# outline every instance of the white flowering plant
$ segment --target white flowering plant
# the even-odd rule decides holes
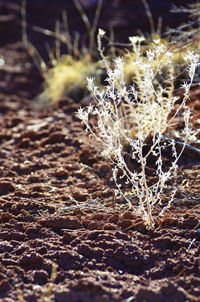
[[[112,63],[104,56],[101,44],[101,40],[105,33],[103,30],[99,30],[98,43],[103,66],[106,70],[107,74],[106,82],[104,86],[100,88],[95,85],[93,78],[88,78],[88,87],[96,102],[78,110],[78,116],[86,126],[86,130],[100,143],[103,155],[110,160],[113,171],[113,179],[116,185],[116,196],[122,196],[129,206],[134,211],[141,215],[149,228],[153,228],[155,224],[155,219],[163,214],[171,205],[176,189],[171,194],[167,204],[163,205],[162,200],[162,195],[167,185],[167,181],[175,175],[177,170],[177,163],[192,132],[189,122],[190,116],[190,112],[187,107],[186,103],[189,98],[189,93],[199,60],[199,56],[191,52],[187,55],[189,80],[182,85],[185,90],[182,102],[176,108],[175,114],[173,111],[174,106],[177,100],[171,92],[173,88],[174,73],[172,53],[164,46],[158,44],[156,48],[147,50],[145,56],[140,51],[140,43],[144,40],[143,37],[134,37],[130,38],[135,54],[131,63],[137,79],[132,85],[127,86],[125,79],[124,68],[125,63],[123,58],[117,57]],[[182,149],[178,151],[174,139],[165,139],[169,129],[178,115],[182,116],[185,126],[185,135],[182,145]],[[173,160],[168,168],[166,169],[163,162],[163,151],[170,147]],[[148,181],[148,161],[154,158],[155,180],[153,183]],[[127,188],[123,185],[122,180],[125,182]]]

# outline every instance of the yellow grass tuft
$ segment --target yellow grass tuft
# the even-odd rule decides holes
[[[57,62],[56,66],[49,69],[44,75],[45,79],[45,87],[44,91],[39,98],[50,100],[52,104],[53,103],[57,102],[61,97],[66,96],[71,97],[76,100],[78,100],[88,94],[86,87],[87,85],[87,77],[91,77],[95,75],[98,79],[98,73],[97,69],[99,69],[98,64],[93,62],[89,56],[82,57],[78,59],[74,58],[70,55],[63,55],[60,61]]]

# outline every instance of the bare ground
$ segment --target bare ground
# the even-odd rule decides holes
[[[190,156],[185,155],[185,164],[180,165],[176,181],[169,183],[167,195],[176,184],[178,189],[171,209],[162,219],[156,221],[156,228],[152,231],[147,230],[142,219],[124,206],[123,200],[115,201],[114,196],[114,186],[111,179],[111,166],[101,156],[100,150],[88,138],[75,114],[78,108],[83,102],[76,104],[72,99],[62,98],[57,105],[40,110],[35,107],[32,98],[39,90],[41,78],[26,50],[14,33],[11,43],[1,42],[0,55],[4,62],[0,67],[0,121],[1,125],[0,134],[0,277],[0,300],[5,302],[14,301],[70,301],[99,302],[122,301],[131,302],[136,301],[173,302],[200,301],[200,204],[200,159],[190,160]],[[193,111],[193,125],[199,128],[200,110],[200,90],[197,86],[191,93],[190,107]],[[13,6],[5,6],[5,2],[1,1],[0,8],[4,7],[4,16],[10,15],[18,20],[19,6],[13,2]],[[0,22],[8,22],[13,33],[13,18],[0,18]]]

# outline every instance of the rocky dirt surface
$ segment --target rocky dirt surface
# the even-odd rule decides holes
[[[184,154],[188,159],[179,166],[176,182],[170,181],[167,194],[177,185],[177,192],[170,211],[157,221],[155,230],[147,230],[141,218],[135,215],[124,205],[123,200],[116,201],[114,197],[114,185],[111,179],[111,167],[102,156],[96,145],[89,139],[75,113],[84,100],[78,104],[68,98],[63,98],[53,107],[38,109],[32,99],[38,93],[42,81],[40,75],[26,49],[20,41],[20,7],[17,1],[0,1],[0,30],[4,33],[1,38],[0,57],[0,214],[0,301],[9,302],[13,301],[102,302],[119,301],[134,302],[173,302],[200,301],[200,159],[190,160],[190,155]],[[200,116],[200,89],[195,86],[191,93],[190,107],[193,111],[193,125],[198,129]],[[36,1],[31,8],[41,14],[32,16],[37,22],[47,20],[41,15],[42,2],[44,7],[46,1]],[[48,14],[53,18],[52,8],[56,14],[54,0],[47,10]],[[113,1],[119,11],[123,1]],[[157,3],[167,3],[167,1],[157,1]],[[200,145],[196,143],[195,147],[200,149]],[[7,29],[9,36],[4,34]]]

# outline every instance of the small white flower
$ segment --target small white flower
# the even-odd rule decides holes
[[[98,35],[102,37],[104,36],[106,32],[104,30],[99,28]]]
[[[129,37],[129,40],[133,45],[137,43],[138,41],[140,43],[146,39],[142,36],[131,36],[133,37]]]

